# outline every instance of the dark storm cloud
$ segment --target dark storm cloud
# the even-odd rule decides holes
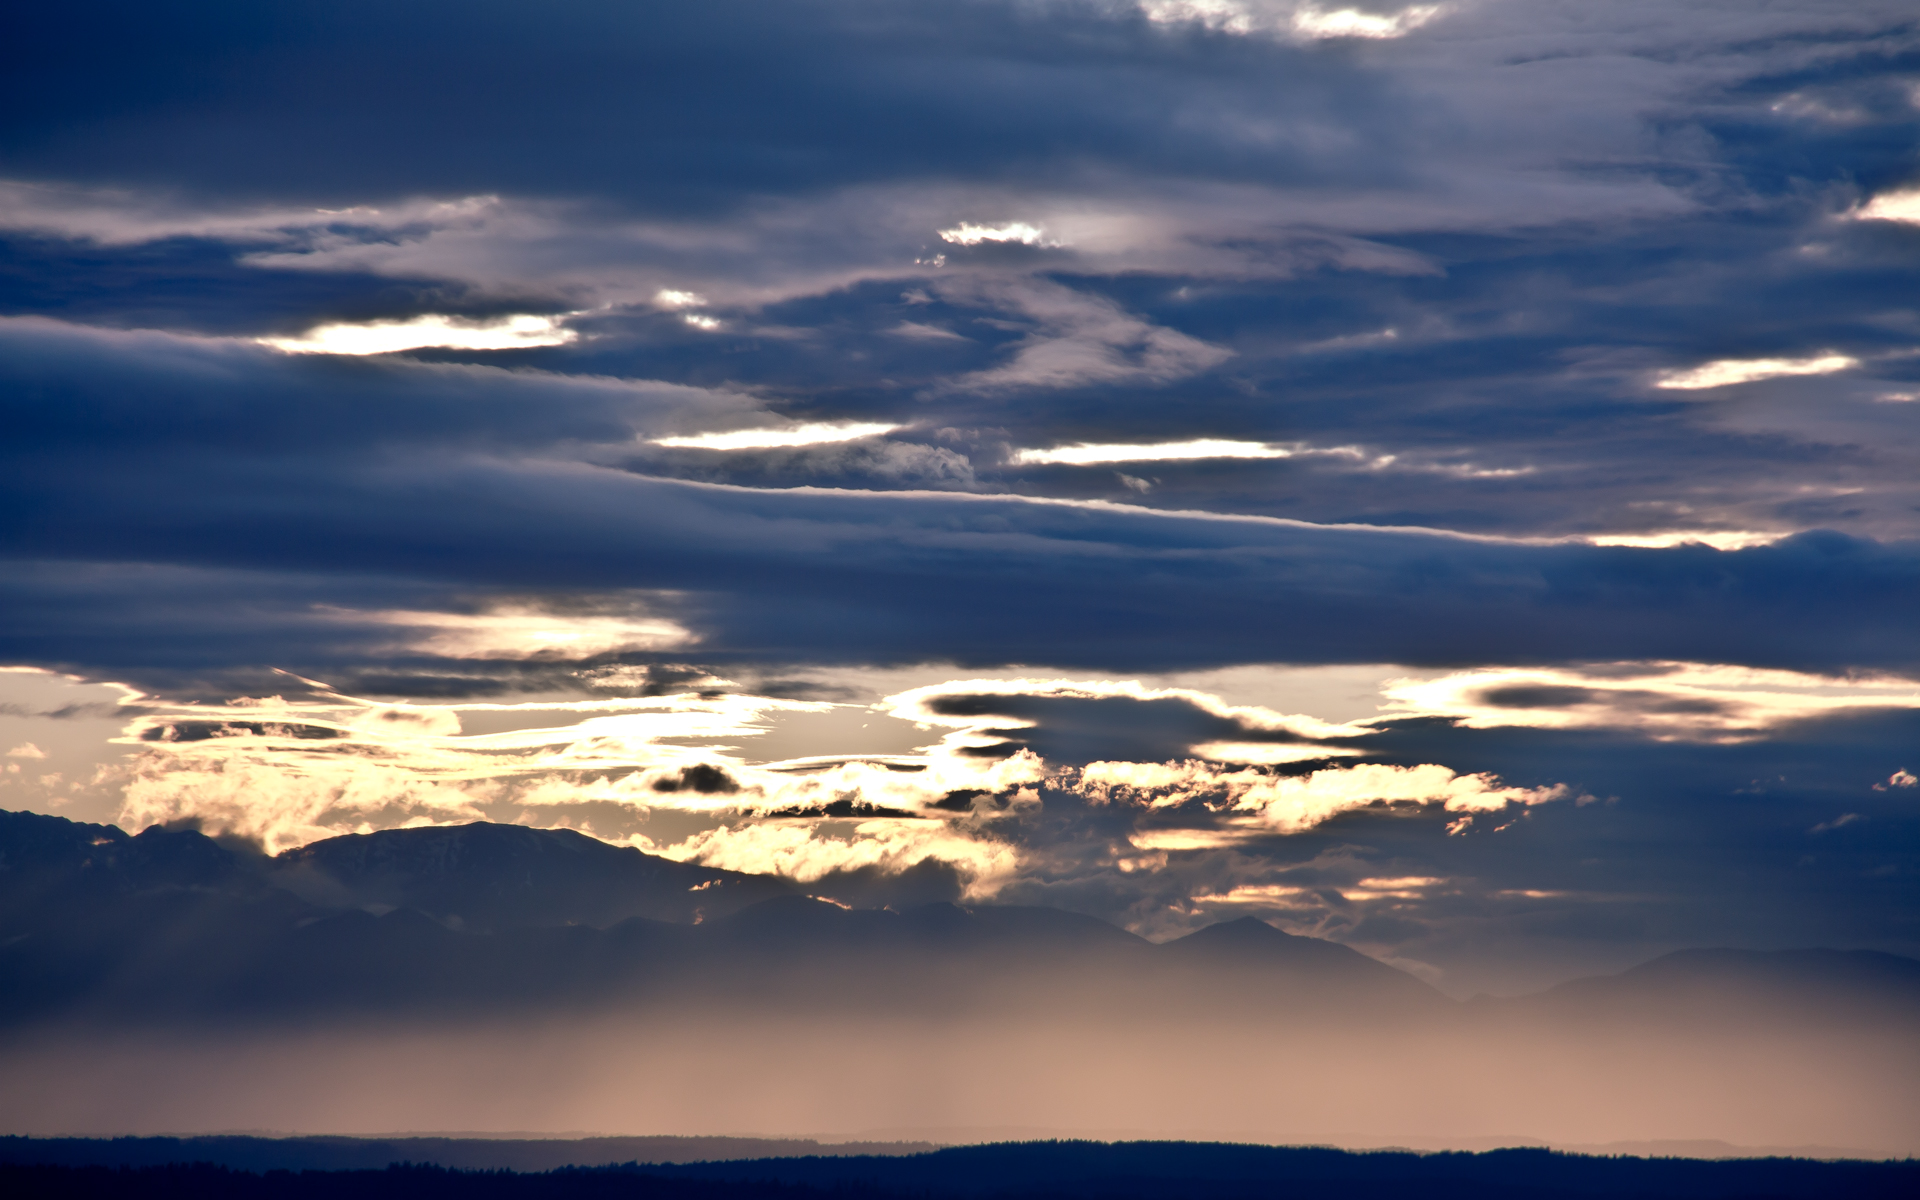
[[[8,200],[18,237],[0,297],[10,311],[208,332],[282,333],[326,320],[575,310],[580,343],[490,357],[547,369],[767,388],[793,416],[908,420],[928,450],[646,461],[640,469],[728,483],[968,487],[1343,521],[1539,534],[1781,533],[1822,526],[1885,539],[1911,535],[1913,410],[1883,397],[1920,390],[1906,289],[1920,246],[1911,224],[1842,219],[1861,199],[1911,180],[1917,32],[1899,4],[1775,5],[1465,5],[1397,40],[1309,42],[1288,34],[1291,5],[1253,5],[1253,35],[1143,18],[1127,6],[814,4],[663,10],[647,6],[203,8],[188,16],[106,5],[31,14],[4,132],[10,172],[46,185]],[[1285,460],[1016,467],[1022,447],[1232,437],[1303,448]],[[1715,359],[1832,353],[1857,356],[1853,372],[1686,395],[1649,388],[1653,373]],[[939,228],[1037,220],[1036,243],[942,241]],[[708,330],[652,303],[666,286],[708,295]]]
[[[118,562],[307,576],[313,604],[365,607],[364,577],[519,595],[658,590],[660,610],[701,635],[703,656],[798,661],[1022,661],[1128,670],[1248,661],[1457,663],[1680,658],[1829,670],[1920,663],[1911,616],[1920,595],[1920,557],[1912,547],[1816,533],[1730,554],[1698,546],[1659,550],[1487,542],[1414,532],[1341,528],[975,496],[717,488],[593,468],[565,452],[625,433],[675,403],[717,403],[711,396],[457,368],[320,361],[146,335],[81,334],[31,323],[8,330],[24,352],[8,355],[6,503],[13,514],[5,553],[63,579]],[[79,662],[101,629],[51,613],[45,638],[16,634],[7,651],[37,661]],[[11,585],[27,603],[42,576],[16,572]],[[223,624],[219,586],[209,588],[207,622]]]
[[[905,177],[1069,178],[1124,163],[1126,172],[1252,180],[1392,176],[1394,161],[1356,143],[1314,142],[1313,128],[1366,120],[1384,134],[1395,124],[1382,88],[1342,60],[1263,40],[1158,29],[1145,21],[1072,5],[957,4],[930,8],[871,0],[793,3],[736,0],[690,8],[593,2],[532,8],[510,3],[207,5],[185,12],[109,2],[27,15],[5,69],[8,128],[1,145],[16,175],[184,187],[216,196],[279,195],[359,204],[367,195],[511,190],[534,195],[610,195],[656,209],[737,203],[750,196]],[[1294,133],[1252,137],[1232,119],[1252,103],[1294,110]]]

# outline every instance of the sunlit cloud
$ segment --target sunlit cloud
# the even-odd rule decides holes
[[[1920,224],[1920,189],[1886,193],[1876,197],[1849,214],[1854,219],[1891,221]]]
[[[1701,390],[1780,377],[1830,374],[1848,370],[1859,365],[1858,360],[1838,353],[1801,359],[1716,360],[1694,368],[1664,372],[1657,378],[1656,387],[1674,390]]]
[[[1382,689],[1392,712],[1450,717],[1469,727],[1602,728],[1631,730],[1657,740],[1720,742],[1754,740],[1787,723],[1820,716],[1874,708],[1920,708],[1920,685],[1902,679],[1850,680],[1779,671],[1690,663],[1643,663],[1584,669],[1506,668],[1458,672],[1434,679],[1397,681]]]
[[[660,619],[557,613],[521,608],[503,608],[480,615],[416,611],[357,612],[340,615],[358,621],[404,627],[421,631],[403,647],[413,652],[457,659],[546,658],[577,660],[625,650],[654,650],[686,645],[695,640],[690,631],[676,623]]]
[[[1249,822],[1283,835],[1304,832],[1344,813],[1384,805],[1436,805],[1449,812],[1472,814],[1499,811],[1511,805],[1531,806],[1573,796],[1565,784],[1528,788],[1508,786],[1491,773],[1461,775],[1437,763],[1409,767],[1369,763],[1323,769],[1303,776],[1277,776],[1254,770],[1224,771],[1205,763],[1193,762],[1158,764],[1107,762],[1089,764],[1079,775],[1079,788],[1097,802],[1164,808],[1204,802],[1244,815]]]
[[[655,294],[655,302],[663,307],[680,308],[704,306],[707,302],[704,296],[694,292],[672,289],[663,289]]]
[[[1047,239],[1041,227],[1016,221],[997,226],[984,225],[964,222],[953,228],[940,230],[939,237],[948,243],[972,247],[984,243],[1014,243],[1037,246],[1056,247],[1064,244],[1056,240]]]
[[[1400,37],[1440,16],[1448,7],[1442,4],[1416,5],[1391,13],[1366,12],[1352,7],[1328,9],[1316,5],[1254,0],[1140,0],[1139,9],[1149,20],[1162,24],[1195,23],[1214,31],[1244,35],[1264,31],[1290,34],[1297,39],[1312,40],[1343,38],[1389,39]]]
[[[1197,757],[1217,761],[1248,764],[1273,765],[1360,754],[1365,752],[1357,748],[1320,745],[1292,745],[1267,743],[1218,741],[1192,745],[1191,752]]]
[[[1264,908],[1305,906],[1319,908],[1320,902],[1316,893],[1308,888],[1276,884],[1246,884],[1236,886],[1225,892],[1203,892],[1192,897],[1193,903],[1208,905],[1245,906]]]
[[[115,741],[139,752],[121,773],[124,789],[119,820],[129,828],[182,820],[256,841],[272,853],[335,835],[414,825],[499,820],[568,825],[665,856],[806,878],[867,867],[894,873],[931,858],[950,864],[976,895],[990,893],[1018,856],[986,829],[1035,805],[1046,767],[1031,753],[982,762],[936,746],[927,753],[816,761],[753,761],[742,750],[790,714],[825,714],[846,706],[724,692],[617,699],[556,699],[522,703],[391,704],[323,692],[315,699],[256,698],[212,706],[147,701]],[[939,807],[953,793],[999,797],[978,812]],[[655,811],[684,814],[668,835],[651,824]],[[851,821],[831,815],[851,805],[864,814]]]
[[[791,448],[851,441],[890,433],[904,427],[893,423],[857,422],[806,423],[787,427],[750,429],[668,437],[652,439],[652,444],[667,447],[723,451]]]
[[[1251,831],[1233,828],[1213,829],[1183,828],[1179,829],[1153,829],[1137,831],[1129,836],[1130,844],[1141,851],[1181,851],[1212,850],[1232,846],[1254,835]]]
[[[1010,461],[1017,465],[1057,464],[1078,465],[1233,458],[1272,459],[1293,457],[1296,451],[1290,448],[1263,443],[1222,439],[1193,439],[1184,441],[1149,444],[1079,444],[1048,449],[1024,449],[1014,452]]]
[[[1741,530],[1685,530],[1645,534],[1618,534],[1598,535],[1580,539],[1595,545],[1646,548],[1668,548],[1691,544],[1700,544],[1727,551],[1770,545],[1787,537],[1790,533]]]
[[[254,339],[259,343],[289,353],[373,355],[425,348],[481,350],[520,349],[570,344],[578,338],[577,332],[562,325],[558,317],[519,315],[489,320],[471,320],[430,314],[404,321],[325,324],[294,338],[271,337]]]
[[[1428,890],[1446,881],[1436,877],[1409,876],[1389,878],[1375,877],[1363,878],[1355,885],[1341,889],[1342,894],[1347,900],[1358,901],[1387,898],[1396,899],[1419,899]]]
[[[1003,697],[1011,709],[1019,700],[1085,700],[1178,701],[1247,731],[1248,749],[1287,757],[1282,761],[1298,761],[1290,753],[1297,749],[1306,758],[1324,758],[1352,752],[1340,740],[1361,738],[1372,732],[1362,726],[1330,723],[1308,715],[1280,713],[1258,705],[1232,705],[1211,694],[1188,688],[1147,686],[1136,680],[1100,680],[1025,677],[957,679],[893,694],[876,706],[896,717],[928,728],[943,727],[953,731],[943,737],[943,745],[959,750],[978,750],[1005,744],[1005,731],[1035,727],[1038,720],[1009,713],[991,701]],[[1148,774],[1181,770],[1164,764],[1139,763],[1125,764],[1108,763],[1104,766],[1117,771],[1124,766]],[[1253,740],[1255,731],[1277,735],[1274,745]],[[1209,739],[1209,747],[1238,744]],[[1256,758],[1239,758],[1238,762],[1263,761]]]
[[[930,859],[955,867],[968,881],[967,898],[988,899],[1018,869],[1019,855],[1013,846],[964,835],[942,820],[866,820],[840,832],[790,823],[764,823],[706,830],[678,844],[647,846],[652,852],[721,869],[783,876],[807,884],[837,872],[873,868],[895,875]]]
[[[810,881],[841,871],[871,869],[892,874],[931,859],[950,866],[974,896],[990,895],[1026,869],[1021,839],[1006,833],[1062,795],[1149,823],[1177,808],[1185,827],[1141,827],[1129,844],[1144,855],[1222,850],[1255,839],[1303,832],[1342,814],[1379,806],[1433,806],[1468,816],[1570,796],[1565,785],[1525,788],[1431,764],[1408,767],[1361,763],[1286,776],[1253,764],[1352,754],[1339,740],[1369,736],[1369,729],[1225,703],[1203,692],[1145,688],[1136,681],[955,680],[890,696],[870,709],[949,731],[911,753],[779,760],[751,749],[786,719],[861,707],[718,691],[637,698],[557,698],[517,703],[394,704],[317,691],[305,699],[245,698],[222,704],[137,703],[117,743],[138,752],[125,771],[121,818],[130,828],[190,818],[207,830],[248,837],[275,851],[344,832],[487,819],[570,825],[668,857]],[[1029,748],[1002,748],[1006,730],[1035,722],[991,713],[995,694],[1009,698],[1175,700],[1281,739],[1232,747],[1233,761],[1099,761],[1080,769],[1047,761]],[[1151,857],[1115,868],[1159,870]],[[656,812],[683,814],[664,828],[653,823]],[[1332,739],[1332,745],[1295,746],[1309,737]]]
[[[1445,11],[1446,5],[1434,4],[1412,6],[1391,14],[1368,13],[1351,8],[1329,10],[1313,5],[1304,6],[1294,13],[1291,24],[1294,31],[1303,36],[1316,39],[1350,37],[1377,39],[1397,38],[1430,22]]]
[[[1536,466],[1488,467],[1472,463],[1440,461],[1396,454],[1372,454],[1360,446],[1314,446],[1302,443],[1282,444],[1218,438],[1201,438],[1157,443],[1080,443],[1048,448],[1030,448],[1013,451],[1008,460],[1012,465],[1066,465],[1085,466],[1127,463],[1198,461],[1229,459],[1303,459],[1329,460],[1367,471],[1430,474],[1462,479],[1505,479],[1536,474]]]

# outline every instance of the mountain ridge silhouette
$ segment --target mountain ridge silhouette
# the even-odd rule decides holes
[[[1159,945],[1087,915],[1046,908],[941,903],[895,908],[858,908],[808,895],[791,882],[675,862],[575,832],[484,823],[341,836],[270,857],[189,829],[150,828],[137,834],[35,813],[0,813],[0,1023],[56,1018],[196,1020],[416,1011],[458,1015],[546,1006],[698,999],[703,1003],[776,994],[793,1007],[963,1012],[989,992],[1003,1005],[1042,1005],[1049,994],[1092,996],[1113,1008],[1188,1005],[1255,1016],[1275,1005],[1380,1018],[1428,1019],[1463,1013],[1495,1019],[1645,1012],[1713,1017],[1731,988],[1752,1004],[1849,1018],[1920,1015],[1920,962],[1878,952],[1695,950],[1666,955],[1617,975],[1574,980],[1532,996],[1456,1004],[1416,977],[1336,942],[1289,934],[1251,916],[1227,920]]]

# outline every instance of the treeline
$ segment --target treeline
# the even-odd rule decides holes
[[[852,1189],[822,1189],[773,1183],[725,1182],[661,1178],[624,1171],[566,1169],[542,1174],[487,1170],[464,1171],[431,1165],[395,1164],[381,1170],[247,1172],[209,1163],[172,1164],[140,1167],[67,1166],[0,1163],[0,1194],[15,1200],[348,1200],[820,1200],[829,1195],[865,1200],[867,1195]]]
[[[72,1200],[812,1200],[1404,1200],[1411,1195],[1427,1200],[1816,1200],[1895,1200],[1920,1195],[1920,1161],[1704,1160],[1593,1157],[1534,1150],[1428,1154],[1192,1143],[1095,1143],[1055,1142],[961,1147],[910,1157],[815,1157],[679,1164],[630,1164],[529,1173],[399,1163],[380,1170],[250,1172],[208,1163],[129,1167],[0,1163],[0,1194],[21,1200],[44,1197]]]

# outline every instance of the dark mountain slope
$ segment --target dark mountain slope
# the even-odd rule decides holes
[[[1236,922],[1160,947],[1094,918],[1050,909],[937,904],[898,910],[855,909],[798,894],[787,882],[676,863],[565,831],[482,824],[328,838],[270,861],[190,831],[126,833],[29,814],[9,814],[0,827],[0,896],[4,896],[0,1015],[13,1022],[48,1016],[199,1022],[308,1020],[323,1014],[463,1016],[660,1002],[886,1012],[1006,1011],[1050,1017],[1078,1006],[1116,1014],[1172,1008],[1229,1012],[1335,1005],[1356,1009],[1446,1001],[1410,977],[1342,946],[1289,936],[1257,922]]]
[[[1589,1017],[1687,1019],[1719,1023],[1737,1019],[1814,1019],[1837,1023],[1881,1019],[1920,1022],[1920,961],[1878,952],[1819,949],[1764,951],[1717,948],[1675,951],[1615,975],[1571,980],[1539,995],[1509,1002],[1510,1006],[1533,1013]]]
[[[325,839],[282,854],[276,862],[276,882],[311,901],[331,907],[414,907],[456,927],[483,931],[514,926],[590,925],[601,928],[635,916],[681,922],[720,915],[795,890],[783,880],[684,863],[609,844],[568,829],[540,829],[480,822],[458,826],[403,829]]]
[[[1368,1020],[1536,1019],[1559,1028],[1617,1020],[1725,1023],[1728,1019],[1920,1022],[1920,962],[1864,951],[1684,951],[1613,977],[1577,981],[1536,997],[1458,1006],[1412,976],[1336,943],[1288,934],[1246,917],[1158,946],[1094,918],[1050,909],[939,904],[901,909],[856,909],[802,895],[788,882],[676,863],[565,831],[482,824],[331,838],[272,860],[188,831],[125,832],[36,814],[0,813],[0,1023],[52,1018],[148,1022],[307,1021],[323,1015],[479,1016],[668,1003],[844,1013],[934,1014],[997,1012],[1051,1020],[1070,1012],[1127,1020],[1158,1013],[1197,1025],[1310,1013]]]
[[[1179,970],[1227,972],[1243,977],[1247,985],[1268,993],[1283,992],[1300,999],[1312,997],[1355,999],[1414,1005],[1444,1003],[1444,996],[1415,977],[1338,943],[1286,933],[1255,918],[1245,917],[1212,925],[1162,946],[1160,956]]]
[[[84,908],[181,891],[258,895],[261,891],[260,864],[195,831],[169,831],[155,826],[134,837],[114,826],[81,823],[35,813],[0,811],[0,921],[59,907]]]
[[[398,1161],[459,1169],[545,1171],[561,1167],[637,1163],[652,1164],[846,1154],[872,1156],[924,1153],[939,1148],[931,1142],[821,1143],[811,1139],[652,1136],[568,1138],[503,1138],[432,1136],[395,1137],[206,1135],[189,1137],[39,1138],[0,1136],[0,1162],[79,1166],[134,1167],[193,1162],[246,1171],[379,1169]]]

